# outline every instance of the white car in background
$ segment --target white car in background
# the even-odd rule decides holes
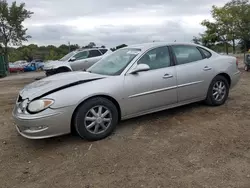
[[[88,69],[90,67],[105,56],[111,53],[111,50],[110,50],[106,48],[92,48],[88,49],[81,49],[73,51],[69,53],[59,60],[55,61],[51,61],[47,63],[45,63],[44,70],[45,71],[47,76],[53,75],[58,73],[67,72],[73,71],[84,70]]]

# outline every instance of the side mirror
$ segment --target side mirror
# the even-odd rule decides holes
[[[68,60],[71,62],[75,61],[77,59],[74,57],[72,57]]]
[[[150,70],[150,67],[146,64],[138,64],[130,73],[130,74],[134,74],[139,72],[146,71]]]

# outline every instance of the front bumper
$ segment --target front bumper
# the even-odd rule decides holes
[[[31,139],[41,139],[58,136],[60,135],[69,134],[71,131],[71,120],[73,112],[73,108],[72,107],[68,107],[57,109],[51,109],[49,108],[39,113],[35,114],[22,114],[18,113],[17,109],[17,105],[14,109],[12,114],[14,119],[16,123],[16,128],[20,135],[21,135],[26,138]]]

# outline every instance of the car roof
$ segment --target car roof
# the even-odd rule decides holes
[[[154,47],[166,45],[166,46],[171,45],[189,45],[200,46],[200,45],[188,42],[184,43],[186,42],[179,43],[181,42],[150,42],[152,43],[147,43],[137,44],[131,45],[125,48],[139,48],[143,50],[146,50]]]
[[[104,49],[108,50],[108,48],[97,48],[93,47],[95,48],[88,48],[78,49],[74,51],[76,52],[80,52],[92,50],[99,50]]]

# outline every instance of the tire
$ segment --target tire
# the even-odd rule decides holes
[[[74,126],[76,131],[81,138],[91,141],[95,141],[103,139],[109,136],[115,129],[118,122],[118,112],[116,107],[112,102],[107,99],[100,97],[96,97],[98,98],[93,98],[88,100],[79,106],[75,114],[74,121]],[[109,113],[110,114],[105,115],[106,111],[107,109]],[[101,113],[99,113],[100,107],[102,107]],[[94,110],[96,114],[96,116],[94,115],[92,110]],[[104,115],[106,116],[101,117],[100,114]]]
[[[61,67],[63,68],[59,68],[56,70],[56,74],[59,73],[69,72],[71,71],[67,68],[65,68]]]
[[[47,77],[53,75],[50,71],[46,71],[45,73]]]
[[[226,78],[223,76],[217,75],[212,81],[210,85],[207,93],[207,97],[205,101],[206,103],[207,104],[211,106],[218,106],[223,105],[226,101],[228,97],[229,93],[229,84]],[[218,84],[221,83],[224,85],[221,88],[221,89],[216,90],[216,88],[220,88]],[[217,98],[218,94],[220,97]],[[216,93],[217,91],[217,95]],[[220,93],[222,94],[219,94]]]

